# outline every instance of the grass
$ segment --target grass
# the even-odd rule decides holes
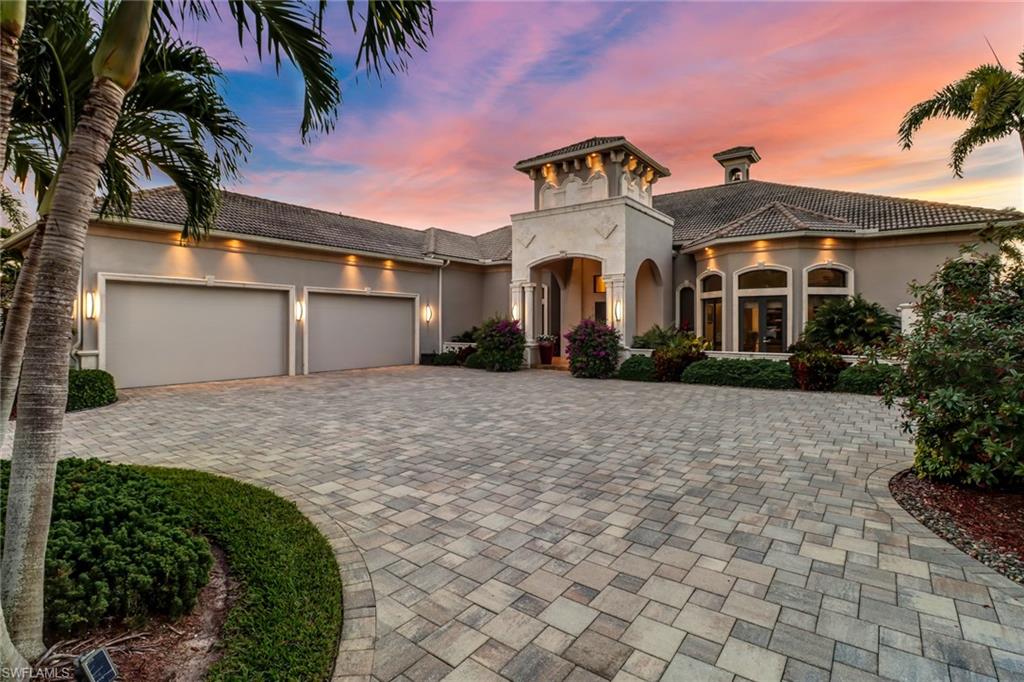
[[[264,489],[223,477],[191,470],[139,467],[151,475],[170,484],[178,501],[192,516],[199,530],[225,550],[231,575],[242,584],[242,594],[228,614],[223,633],[224,656],[210,669],[207,680],[325,680],[331,675],[342,625],[341,579],[329,542],[295,505]]]

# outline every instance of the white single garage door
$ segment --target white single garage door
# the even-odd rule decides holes
[[[289,372],[289,325],[291,321],[288,294],[284,291],[229,287],[108,281],[106,285],[105,320],[105,366],[120,387],[134,387],[282,375]]]
[[[415,362],[415,304],[412,298],[367,295],[310,292],[306,320],[306,332],[308,336],[308,372],[314,372],[411,364]]]

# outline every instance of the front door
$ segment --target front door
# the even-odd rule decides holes
[[[784,352],[787,346],[786,331],[786,297],[773,296],[769,297],[740,297],[740,349],[745,352]]]

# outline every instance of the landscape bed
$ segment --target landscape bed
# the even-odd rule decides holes
[[[890,490],[898,503],[921,523],[962,551],[1018,583],[1024,584],[1024,491],[985,490],[918,478],[912,470],[906,470],[891,478]]]

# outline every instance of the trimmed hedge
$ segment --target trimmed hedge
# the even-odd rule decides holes
[[[440,353],[434,356],[432,364],[436,366],[452,366],[457,364],[458,357],[456,352],[452,351]]]
[[[106,464],[98,460],[66,459],[58,462],[46,559],[44,590],[46,631],[52,639],[64,638],[111,621],[138,624],[154,614],[176,617],[193,609],[199,590],[207,583],[212,558],[206,538],[192,533],[193,523],[183,506],[176,501],[169,486],[130,466]],[[3,503],[0,512],[5,511],[10,462],[2,462]]]
[[[742,359],[725,358],[701,360],[690,365],[682,372],[681,382],[695,384],[729,386],[772,389],[793,389],[795,385],[790,367],[787,363],[764,359]]]
[[[833,390],[838,392],[857,393],[871,395],[880,395],[884,386],[902,373],[899,366],[879,363],[856,364],[842,371]]]
[[[655,364],[651,357],[644,355],[633,355],[625,360],[618,369],[617,378],[624,380],[651,382],[656,380],[655,373]]]
[[[69,373],[67,411],[74,411],[102,406],[110,404],[118,400],[113,376],[106,371],[95,369],[71,369]]]
[[[486,365],[484,357],[478,352],[474,352],[467,355],[463,363],[463,366],[470,369],[486,369]]]
[[[169,486],[177,502],[189,514],[198,528],[225,550],[232,577],[238,579],[244,590],[226,618],[221,645],[225,655],[209,669],[206,679],[215,682],[231,680],[324,680],[329,678],[334,664],[342,621],[342,584],[331,544],[294,504],[262,488],[203,472],[189,470],[138,467]]]

